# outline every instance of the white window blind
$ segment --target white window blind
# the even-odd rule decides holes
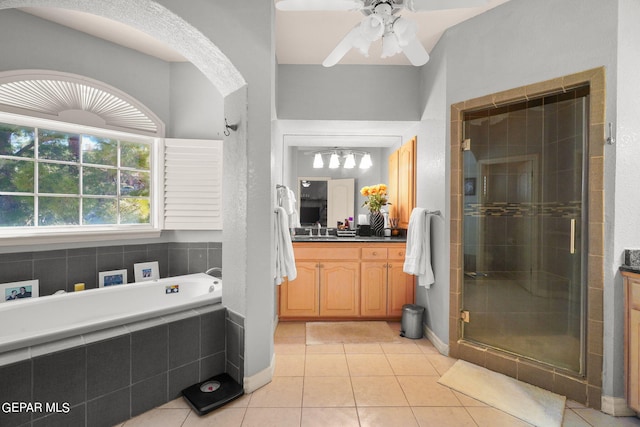
[[[173,230],[222,230],[222,213],[221,209],[222,193],[222,140],[201,140],[165,139],[164,174],[164,229]]]

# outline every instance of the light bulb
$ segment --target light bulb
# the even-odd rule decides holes
[[[372,165],[372,163],[371,158],[369,153],[366,153],[362,158],[359,167],[361,169],[367,169],[371,167]]]
[[[313,164],[313,168],[323,168],[323,161],[322,156],[320,153],[316,153],[314,159]]]
[[[346,157],[345,162],[343,167],[346,169],[350,169],[355,167],[355,157],[353,153],[349,153]]]

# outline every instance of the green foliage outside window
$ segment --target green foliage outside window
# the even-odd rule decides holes
[[[0,228],[42,226],[118,225],[123,224],[151,224],[151,146],[147,144],[90,135],[0,123]]]

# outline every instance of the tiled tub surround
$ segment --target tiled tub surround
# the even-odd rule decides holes
[[[7,402],[56,403],[62,411],[68,403],[68,413],[35,412],[0,413],[1,426],[111,426],[179,397],[181,390],[190,385],[224,372],[229,364],[237,364],[244,357],[236,352],[243,351],[243,318],[227,311],[221,304],[214,304],[177,313],[33,347],[21,352],[4,353],[0,358],[0,402]],[[229,372],[238,382],[242,368]]]
[[[38,279],[40,296],[50,295],[59,290],[73,291],[73,285],[80,282],[85,283],[86,290],[98,287],[98,273],[102,271],[127,269],[129,282],[133,282],[134,278],[133,264],[158,260],[161,277],[175,276],[203,272],[212,267],[222,267],[222,243],[216,242],[203,243],[168,243],[95,247],[0,254],[0,283]]]
[[[150,281],[63,294],[9,302],[0,305],[0,324],[13,326],[0,330],[0,354],[7,352],[78,336],[84,334],[116,327],[132,323],[214,304],[221,303],[223,285],[222,280],[203,273],[196,273]]]

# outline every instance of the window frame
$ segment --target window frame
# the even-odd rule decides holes
[[[66,132],[120,140],[131,142],[146,144],[150,146],[149,173],[149,186],[150,220],[148,224],[130,224],[98,225],[94,224],[42,226],[38,224],[38,218],[34,218],[34,226],[10,227],[0,227],[0,246],[23,244],[36,244],[62,242],[104,240],[157,237],[161,232],[161,226],[162,208],[160,204],[162,187],[160,180],[162,164],[160,152],[163,139],[155,136],[144,135],[67,122],[9,113],[0,111],[0,122],[14,125]],[[38,192],[34,186],[34,197],[47,196]],[[115,169],[119,171],[131,169],[117,165]],[[77,198],[81,199],[83,195],[83,189],[79,188]],[[85,164],[79,160],[77,164],[80,170]],[[82,186],[82,173],[77,182]],[[34,158],[32,162],[37,163],[42,160]],[[37,179],[37,172],[34,171],[34,179]],[[87,163],[90,168],[95,164]],[[118,191],[117,200],[121,196]]]

